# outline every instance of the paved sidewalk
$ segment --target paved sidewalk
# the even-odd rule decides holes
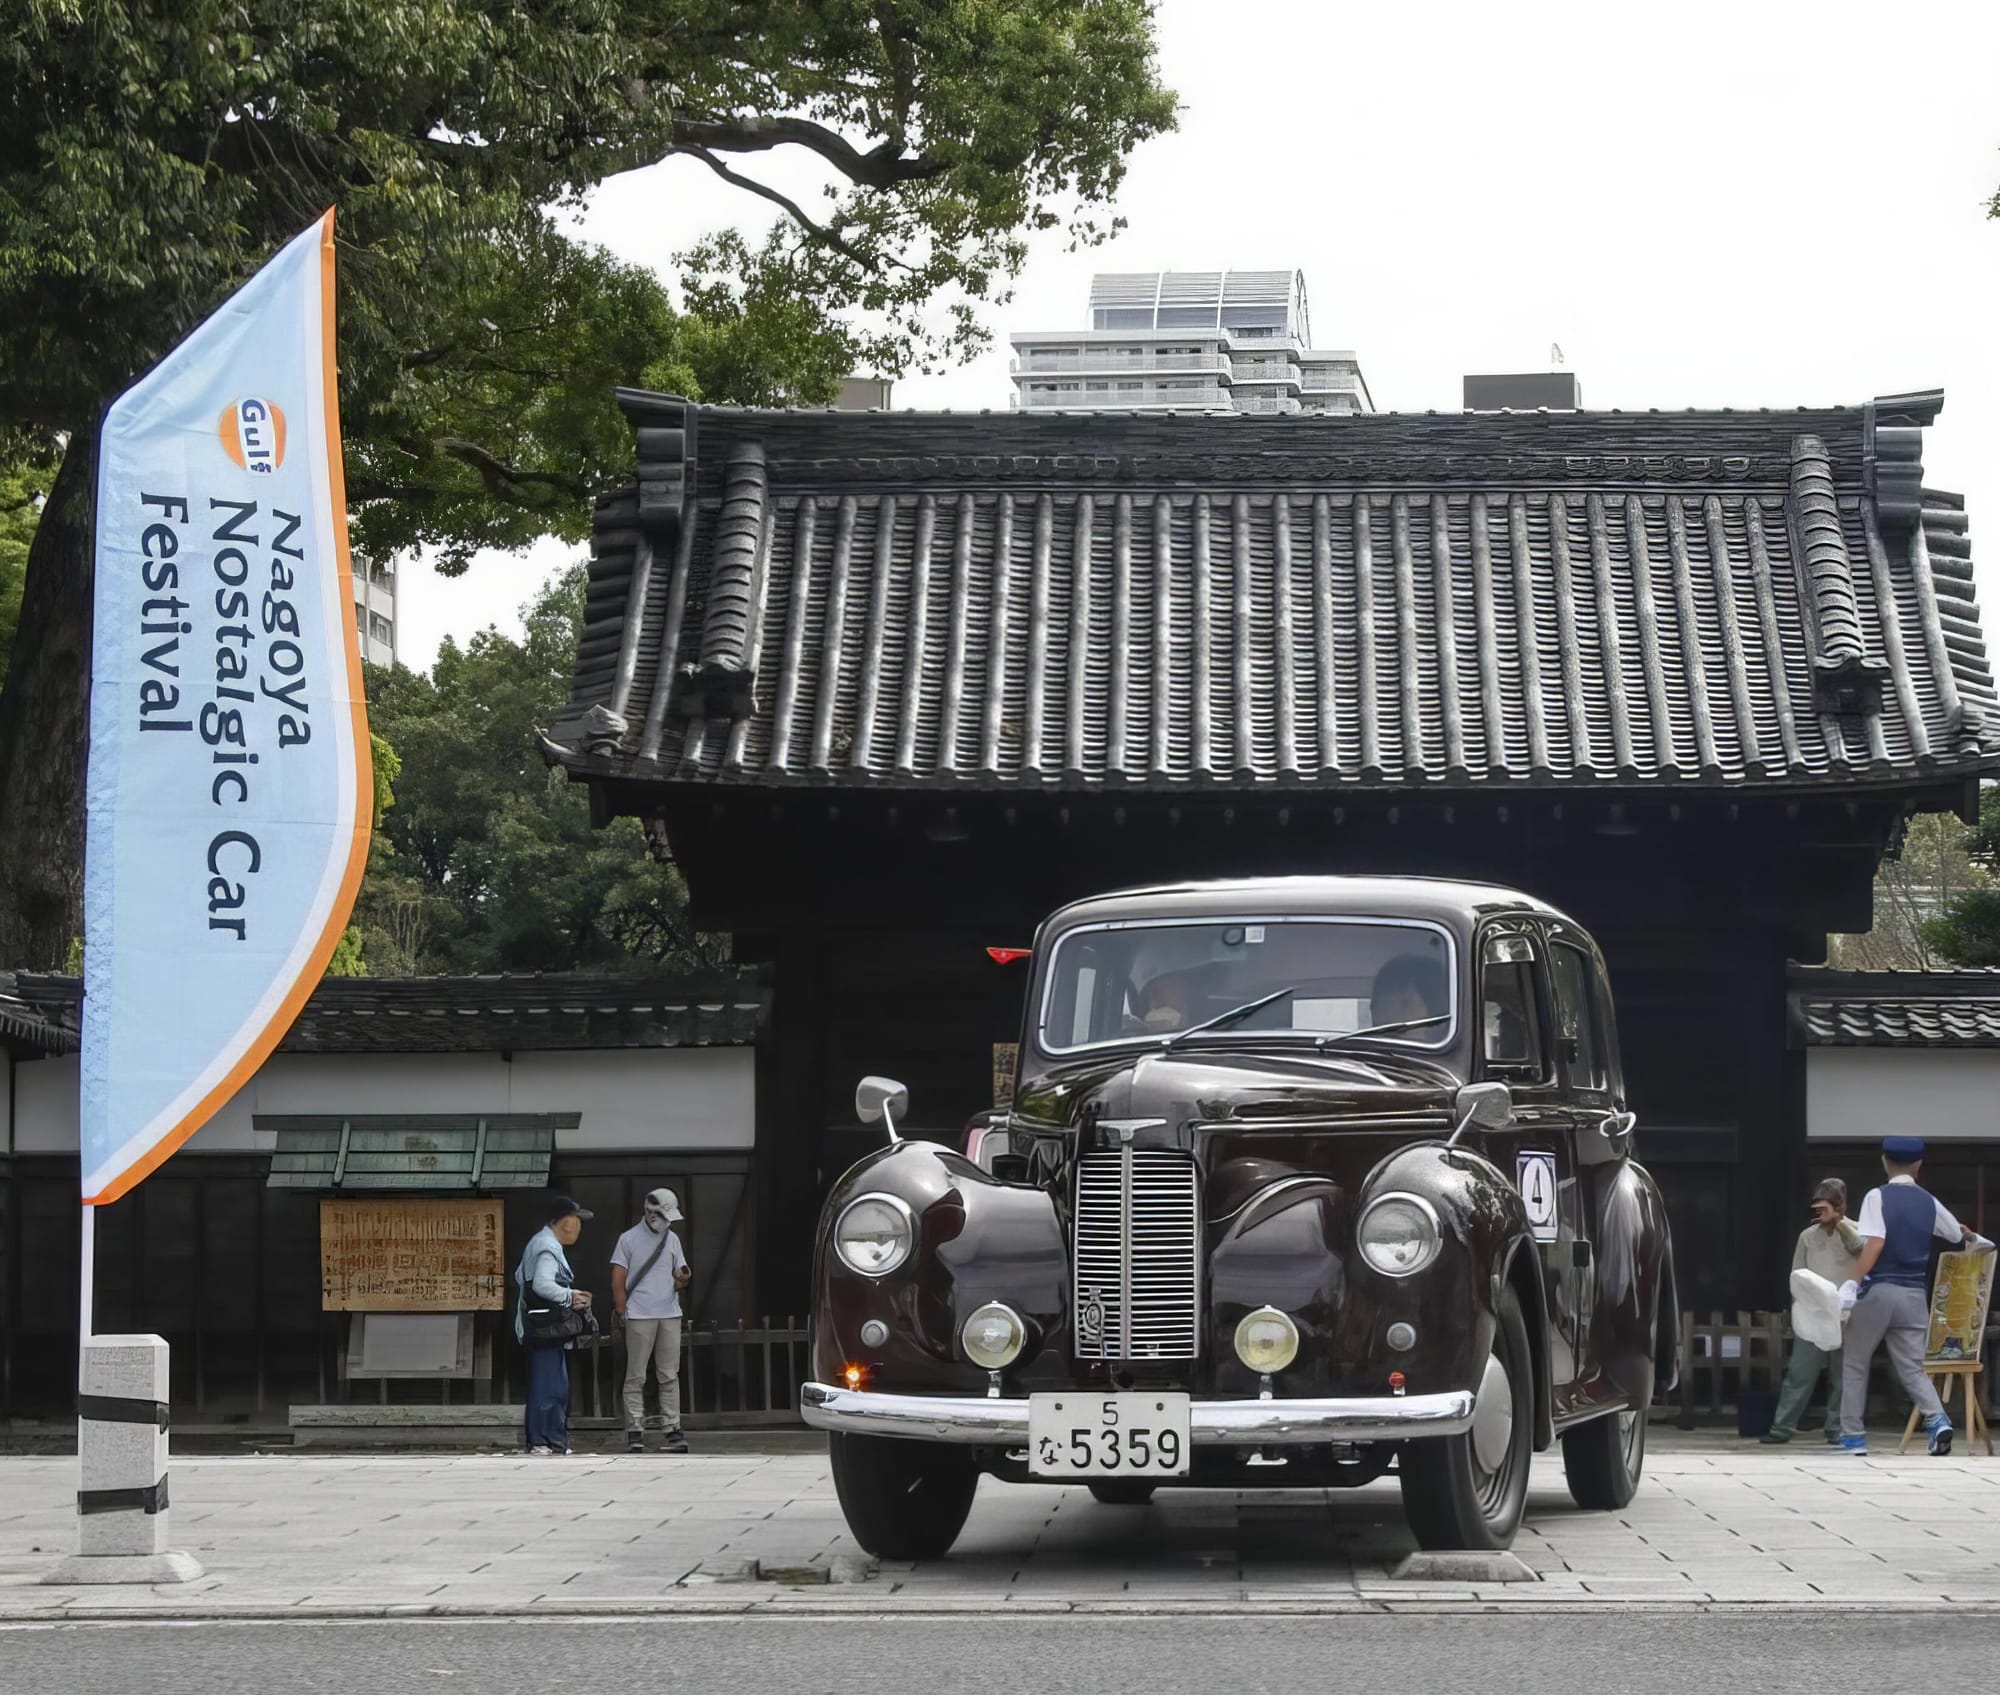
[[[1528,1522],[1515,1548],[1542,1581],[1490,1587],[1394,1583],[1387,1574],[1411,1548],[1391,1481],[1352,1491],[1267,1494],[1162,1490],[1150,1508],[1103,1507],[1082,1490],[983,1483],[968,1528],[948,1560],[874,1568],[847,1537],[822,1456],[572,1457],[285,1456],[176,1459],[172,1472],[174,1538],[208,1568],[200,1583],[176,1587],[54,1588],[37,1581],[72,1545],[73,1460],[0,1458],[0,1622],[114,1616],[279,1616],[781,1610],[1452,1610],[1468,1607],[2000,1607],[2000,1461],[1968,1457],[1844,1459],[1822,1448],[1702,1447],[1651,1455],[1642,1493],[1620,1514],[1583,1513],[1570,1505],[1555,1456],[1537,1458]]]

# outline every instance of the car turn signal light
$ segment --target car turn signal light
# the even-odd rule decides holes
[[[851,1390],[857,1390],[862,1387],[865,1377],[865,1368],[857,1363],[849,1362],[844,1367],[843,1380],[846,1387]]]

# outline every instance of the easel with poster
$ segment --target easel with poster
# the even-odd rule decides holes
[[[1997,1255],[1991,1248],[1945,1252],[1939,1258],[1931,1295],[1924,1367],[1948,1412],[1956,1384],[1962,1386],[1963,1413],[1967,1444],[1980,1443],[1988,1456],[1992,1454],[1992,1441],[1978,1390],[1983,1337],[1991,1301]],[[1900,1453],[1914,1437],[1920,1415],[1913,1406],[1899,1449]]]

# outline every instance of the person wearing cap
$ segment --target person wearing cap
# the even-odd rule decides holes
[[[671,1227],[684,1216],[672,1189],[661,1187],[646,1195],[641,1221],[621,1234],[611,1255],[613,1307],[624,1322],[627,1360],[623,1391],[629,1452],[644,1452],[644,1388],[649,1365],[656,1379],[665,1452],[686,1453],[689,1447],[680,1428],[678,1369],[681,1347],[681,1293],[691,1278],[686,1254]]]
[[[1847,1186],[1838,1178],[1826,1178],[1815,1187],[1810,1203],[1815,1222],[1803,1229],[1795,1247],[1792,1270],[1807,1269],[1837,1287],[1856,1278],[1863,1240],[1855,1225],[1846,1218]],[[1825,1350],[1800,1335],[1795,1332],[1772,1427],[1760,1440],[1772,1446],[1791,1441],[1824,1371],[1829,1385],[1823,1429],[1828,1444],[1839,1443],[1843,1360],[1839,1349]]]
[[[1927,1326],[1931,1242],[1935,1239],[1990,1249],[1992,1244],[1959,1223],[1944,1205],[1917,1183],[1925,1146],[1919,1137],[1885,1137],[1881,1154],[1887,1182],[1866,1195],[1857,1223],[1864,1242],[1854,1279],[1842,1285],[1841,1298],[1848,1311],[1842,1351],[1841,1444],[1845,1453],[1867,1455],[1864,1417],[1868,1376],[1876,1348],[1886,1341],[1894,1373],[1924,1417],[1930,1455],[1949,1455],[1954,1429],[1923,1366]]]
[[[529,1455],[543,1456],[570,1453],[567,1413],[569,1397],[568,1344],[528,1345],[525,1338],[526,1312],[531,1298],[555,1306],[590,1308],[592,1295],[574,1286],[574,1275],[565,1251],[580,1238],[583,1223],[595,1215],[565,1194],[551,1195],[547,1224],[528,1241],[514,1276],[517,1284],[515,1334],[524,1346],[527,1364],[523,1438]]]

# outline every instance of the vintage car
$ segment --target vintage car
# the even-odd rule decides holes
[[[1560,1439],[1570,1491],[1583,1507],[1621,1507],[1640,1481],[1648,1404],[1676,1373],[1674,1269],[1666,1215],[1655,1181],[1634,1159],[1604,962],[1591,937],[1555,908],[1507,888],[1419,878],[1305,877],[1151,888],[1084,899],[1049,917],[1034,940],[1015,1094],[1008,1111],[977,1127],[977,1158],[897,1134],[907,1092],[887,1078],[862,1081],[857,1110],[886,1127],[886,1145],[846,1171],[828,1198],[818,1241],[807,1423],[829,1430],[836,1491],[856,1541],[883,1558],[940,1556],[963,1529],[981,1473],[1016,1482],[1083,1482],[1104,1503],[1144,1504],[1158,1486],[1355,1486],[1395,1472],[1409,1526],[1423,1548],[1504,1549],[1521,1522],[1531,1454]]]

